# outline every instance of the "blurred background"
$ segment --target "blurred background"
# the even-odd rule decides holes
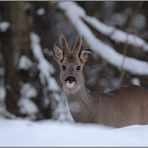
[[[1,2],[0,3],[0,117],[5,118],[14,118],[19,117],[34,120],[52,119],[57,120],[70,120],[69,112],[67,107],[66,98],[59,80],[59,68],[52,56],[52,49],[54,44],[59,42],[59,36],[63,33],[66,37],[71,48],[74,44],[76,35],[81,33],[76,25],[77,20],[75,16],[77,13],[67,13],[69,7],[77,7],[86,12],[85,15],[95,18],[102,23],[102,27],[106,26],[106,28],[111,27],[113,31],[119,33],[121,30],[127,37],[124,41],[118,41],[118,35],[112,38],[111,34],[103,33],[102,30],[98,30],[83,18],[80,18],[83,23],[92,31],[93,35],[97,38],[104,44],[112,48],[116,52],[122,55],[123,61],[120,65],[113,64],[107,59],[94,50],[93,54],[86,63],[84,71],[86,80],[86,85],[90,90],[104,92],[126,85],[134,84],[141,85],[147,89],[148,87],[148,73],[143,69],[139,72],[133,72],[124,68],[124,62],[128,56],[129,57],[136,60],[137,63],[144,62],[146,67],[148,64],[148,47],[147,43],[148,39],[148,2],[139,1],[133,2],[128,1],[124,2],[100,1],[89,2],[91,1],[68,2],[50,2],[46,1],[30,2]],[[139,46],[137,40],[128,44],[128,34],[136,36],[142,41]],[[93,48],[81,34],[84,38],[83,48]],[[134,64],[131,69],[138,70],[140,66],[136,68]],[[100,49],[106,53],[105,49]]]

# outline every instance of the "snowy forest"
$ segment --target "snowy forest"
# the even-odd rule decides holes
[[[89,58],[84,68],[85,78],[85,83],[86,87],[94,92],[105,92],[119,88],[119,87],[133,84],[142,86],[148,90],[148,2],[138,1],[128,1],[124,2],[114,1],[73,1],[69,2],[39,1],[29,1],[25,2],[21,1],[12,2],[0,1],[0,131],[2,131],[0,134],[0,146],[25,146],[36,145],[44,146],[49,145],[55,146],[60,145],[84,146],[99,145],[103,146],[116,145],[135,145],[148,145],[147,139],[148,137],[148,126],[141,127],[137,126],[131,127],[131,131],[127,128],[114,131],[110,129],[95,125],[91,130],[91,125],[84,131],[81,129],[87,125],[79,125],[83,127],[74,127],[73,120],[69,111],[66,96],[59,78],[60,69],[57,63],[53,57],[53,48],[55,44],[59,44],[59,36],[64,34],[67,39],[69,46],[73,47],[77,34],[81,35],[83,39],[83,44],[82,48],[92,49],[93,53]],[[7,142],[15,132],[8,136],[8,132],[12,126],[17,132],[17,126],[24,127],[23,132],[19,131],[17,136],[21,136],[22,133],[27,135],[27,129],[32,131],[26,141],[20,140],[16,138]],[[35,136],[36,123],[41,123],[38,132],[41,136],[35,138],[36,143],[32,143],[31,138]],[[103,137],[100,143],[98,141],[99,137],[95,131],[102,132]],[[127,143],[121,139],[133,136],[134,140],[127,139]],[[110,140],[110,137],[120,137],[118,142],[114,139]],[[63,127],[63,122],[69,125]],[[69,140],[63,137],[65,133]],[[59,143],[54,139],[55,138],[59,139]],[[64,128],[59,135],[58,132]],[[48,128],[48,121],[51,122]],[[78,140],[72,141],[75,137]],[[29,126],[33,126],[32,130]],[[67,132],[71,130],[71,134]],[[71,139],[69,135],[73,135]],[[105,139],[109,139],[107,143]],[[29,125],[28,129],[25,127]],[[140,140],[135,140],[140,138]]]

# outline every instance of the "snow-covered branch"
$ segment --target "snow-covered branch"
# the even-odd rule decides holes
[[[148,63],[144,61],[138,60],[130,57],[126,57],[124,61],[124,65],[123,62],[124,56],[121,54],[117,52],[111,47],[108,45],[104,43],[96,37],[95,36],[88,26],[86,25],[82,19],[86,17],[86,15],[85,11],[74,2],[59,2],[58,4],[59,8],[63,10],[64,11],[66,15],[78,31],[84,38],[87,42],[90,47],[103,58],[112,64],[120,69],[122,67],[122,63],[124,69],[134,74],[143,75],[148,75]]]
[[[117,29],[113,27],[107,25],[101,22],[97,19],[94,17],[87,16],[83,17],[85,21],[95,28],[97,30],[103,34],[103,35],[107,36],[116,42],[121,43],[126,43],[135,47],[141,48],[145,51],[148,51],[148,45],[144,40],[139,37],[135,35],[130,34]]]
[[[31,34],[32,48],[33,54],[38,61],[39,62],[38,67],[41,73],[40,74],[40,79],[41,79],[43,84],[45,83],[44,80],[46,80],[48,85],[49,90],[54,91],[59,91],[60,89],[56,82],[54,78],[50,76],[54,73],[54,69],[52,65],[45,59],[43,54],[42,51],[40,44],[40,40],[38,36],[34,33]]]
[[[54,77],[51,76],[54,72],[55,71],[53,66],[46,60],[43,54],[42,49],[40,43],[40,39],[38,35],[34,33],[32,33],[31,36],[31,43],[33,54],[36,59],[38,62],[38,68],[40,72],[40,79],[43,86],[47,83],[48,86],[47,89],[52,92],[50,103],[52,104],[53,110],[53,118],[59,120],[64,120],[72,121],[72,118],[69,112],[68,104],[67,103],[65,99],[65,97],[56,81]],[[48,95],[44,97],[48,98]]]

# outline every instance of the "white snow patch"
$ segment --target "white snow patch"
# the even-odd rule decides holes
[[[54,122],[49,120],[37,122],[33,122],[22,120],[2,120],[1,118],[0,123],[0,145],[1,147],[8,146],[27,146],[35,146],[33,147],[40,146],[49,146],[53,147],[58,146],[64,146],[62,147],[69,146],[88,146],[135,146],[148,146],[148,125],[137,125],[129,126],[122,128],[115,129],[113,128],[109,128],[104,126],[92,124],[73,124],[61,122]]]
[[[36,105],[29,99],[21,99],[19,102],[20,109],[21,113],[23,113],[29,115],[30,118],[34,119],[35,118],[34,115],[35,114],[38,112],[38,109]]]
[[[4,86],[1,82],[0,87],[0,118],[3,117],[8,117],[8,116],[7,112],[5,108],[6,108],[5,105],[5,101],[6,91]]]
[[[36,89],[30,84],[28,83],[26,84],[24,84],[21,90],[21,94],[27,98],[36,97],[37,95]]]
[[[2,118],[9,118],[9,119],[14,119],[17,118],[12,114],[6,110],[5,106],[3,105],[3,106],[0,106],[0,119]],[[2,121],[0,120],[0,121]]]
[[[51,90],[55,91],[59,91],[60,89],[58,85],[53,77],[51,77],[51,73],[52,75],[55,71],[53,66],[45,59],[43,54],[42,51],[40,44],[40,40],[37,34],[33,33],[31,35],[31,40],[33,55],[34,53],[35,57],[38,61],[39,62],[38,67],[41,73],[40,74],[41,79],[44,85],[46,79],[47,83],[48,81],[47,85],[48,83],[48,88]]]
[[[21,91],[21,97],[18,104],[20,108],[20,111],[23,113],[25,113],[30,116],[30,118],[34,119],[32,118],[34,118],[34,113],[35,115],[38,111],[38,109],[34,102],[30,99],[33,97],[36,97],[37,93],[34,87],[32,86],[30,85],[32,84],[26,83],[28,84],[23,84]]]
[[[10,26],[10,23],[6,21],[2,21],[1,23],[0,21],[0,32],[6,32]]]
[[[27,57],[23,55],[24,56],[21,56],[19,64],[19,68],[22,69],[26,69],[27,70],[33,66],[33,64],[31,60]]]
[[[4,102],[5,97],[6,93],[6,91],[3,85],[1,85],[0,88],[0,102]]]
[[[133,83],[131,84],[138,85],[140,86],[141,84],[140,85],[140,80],[137,78],[132,78],[131,82]]]
[[[36,13],[37,13],[37,15],[41,16],[45,14],[45,9],[43,8],[39,8]]]

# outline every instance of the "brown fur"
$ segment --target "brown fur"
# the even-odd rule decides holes
[[[88,57],[91,52],[87,50],[80,51],[82,40],[80,37],[78,37],[74,46],[73,50],[67,49],[68,45],[65,38],[64,39],[61,44],[64,50],[63,52],[60,48],[55,46],[53,50],[54,55],[59,64],[61,70],[60,77],[64,89],[67,95],[70,110],[73,117],[76,122],[97,123],[109,126],[116,127],[121,127],[129,125],[138,124],[148,124],[148,93],[142,87],[133,85],[125,87],[105,93],[92,93],[86,89],[84,84],[83,67]],[[76,82],[72,88],[67,86],[65,81],[68,76],[72,76],[76,78]],[[63,69],[63,65],[65,65],[67,69]],[[80,66],[80,70],[76,70],[78,66]],[[61,59],[63,60],[58,60],[58,56]]]

